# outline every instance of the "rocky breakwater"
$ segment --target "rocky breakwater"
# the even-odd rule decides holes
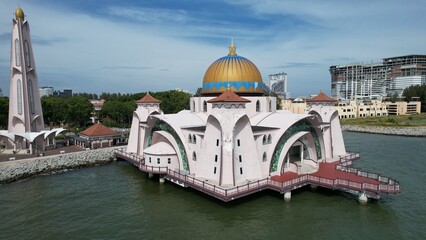
[[[342,125],[342,130],[345,131],[361,132],[370,133],[389,135],[411,136],[414,137],[426,137],[426,127],[393,127],[373,126],[351,125]]]
[[[0,162],[0,183],[7,183],[16,181],[36,175],[57,172],[67,170],[99,165],[108,163],[114,160],[114,156],[113,154],[114,148],[102,148],[104,149],[91,150],[48,156],[14,161],[4,162]]]

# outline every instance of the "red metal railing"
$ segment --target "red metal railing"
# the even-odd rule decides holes
[[[378,184],[368,183],[364,183],[364,184],[363,188],[367,188],[369,190],[373,190],[379,192],[394,193],[398,193],[399,191],[399,186],[400,186],[399,182],[395,180],[388,177],[382,176],[380,174],[364,171],[358,168],[345,166],[340,164],[336,164],[336,170],[340,171],[353,173],[357,175],[358,176],[376,180],[380,183]]]

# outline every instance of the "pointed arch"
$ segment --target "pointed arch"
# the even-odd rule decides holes
[[[258,99],[256,102],[256,112],[260,112],[261,111],[261,107],[260,102]]]
[[[204,100],[203,103],[203,112],[207,112],[207,101]]]
[[[273,153],[271,162],[270,167],[270,172],[274,172],[278,170],[278,166],[281,158],[281,154],[285,144],[286,144],[289,139],[296,135],[305,134],[302,132],[307,132],[312,135],[312,141],[315,148],[316,156],[317,154],[317,159],[321,159],[323,150],[323,144],[315,128],[311,122],[305,118],[295,123],[286,130],[282,135],[278,141],[276,145]]]
[[[35,114],[35,107],[34,98],[33,83],[31,79],[29,79],[28,82],[28,95],[29,99],[30,111],[32,114]]]
[[[23,111],[23,107],[22,90],[22,82],[19,78],[17,81],[17,102],[18,114],[21,115],[22,115]]]
[[[15,52],[15,65],[17,66],[21,66],[21,49],[19,45],[19,40],[17,39],[16,38],[14,42]]]
[[[24,48],[25,62],[27,67],[30,67],[31,65],[30,50],[29,45],[27,40],[25,40],[24,43]]]

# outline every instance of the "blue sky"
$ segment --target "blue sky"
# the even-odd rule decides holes
[[[30,24],[35,58],[38,74],[39,86],[51,86],[58,90],[70,88],[75,92],[115,92],[128,93],[166,90],[180,88],[194,92],[201,85],[205,71],[212,62],[227,54],[231,36],[237,47],[237,54],[246,57],[257,65],[265,82],[269,74],[285,71],[288,75],[288,87],[293,97],[318,93],[321,89],[330,94],[330,83],[329,66],[348,63],[377,61],[385,57],[410,54],[425,54],[426,30],[424,26],[424,12],[426,1],[416,0],[397,1],[391,0],[350,1],[332,0],[328,1],[306,0],[221,0],[172,0],[143,1],[115,0],[77,0],[69,1],[39,0],[21,1],[3,0],[0,4],[0,87],[7,96],[9,89],[10,41],[11,23],[17,5],[22,7]]]

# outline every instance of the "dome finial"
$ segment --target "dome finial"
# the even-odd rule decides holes
[[[228,56],[234,56],[238,55],[236,53],[236,46],[234,45],[233,36],[231,39],[231,45],[229,47],[229,51]]]
[[[24,13],[20,6],[16,9],[15,14],[15,19],[17,20],[19,19],[24,20]]]

